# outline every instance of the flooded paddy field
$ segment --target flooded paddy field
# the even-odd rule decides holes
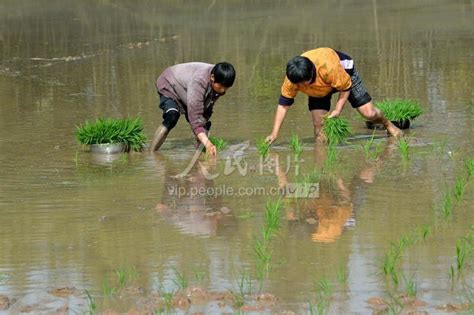
[[[0,2],[0,272],[0,314],[166,313],[181,314],[421,314],[472,313],[474,297],[474,134],[473,129],[474,87],[474,1],[191,1],[41,1],[21,0]],[[279,137],[265,158],[256,149],[256,140],[269,135],[287,60],[307,50],[325,46],[344,51],[354,58],[361,77],[375,101],[393,98],[417,99],[425,111],[406,132],[408,149],[381,130],[368,130],[349,104],[341,115],[349,120],[354,134],[336,149],[314,144],[312,124],[305,97],[298,96]],[[75,126],[97,117],[142,117],[149,139],[161,120],[154,80],[168,65],[191,61],[218,62],[226,60],[236,66],[236,83],[217,104],[214,111],[212,133],[230,143],[215,160],[202,154],[194,164],[195,151],[192,132],[183,118],[156,155],[137,153],[102,156],[92,155],[75,141]],[[302,153],[294,154],[288,142],[294,133],[302,140]],[[295,193],[287,187],[313,187]]]

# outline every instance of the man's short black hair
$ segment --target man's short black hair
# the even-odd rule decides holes
[[[215,83],[219,83],[226,87],[230,87],[233,85],[235,78],[235,70],[233,66],[229,63],[225,62],[220,62],[222,63],[217,63],[213,68],[211,72],[214,76]]]
[[[313,79],[313,70],[314,64],[306,57],[301,56],[297,56],[288,61],[286,69],[286,74],[288,78],[291,82],[295,84],[304,82],[309,81]]]

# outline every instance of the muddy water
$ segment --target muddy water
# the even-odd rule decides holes
[[[264,224],[265,201],[278,198],[267,194],[283,182],[295,183],[316,168],[326,170],[319,181],[319,197],[301,200],[284,198],[281,227],[272,242],[271,273],[264,279],[262,291],[277,296],[279,309],[303,313],[316,296],[314,281],[326,279],[333,284],[330,307],[333,313],[370,313],[368,298],[406,292],[403,282],[395,289],[382,273],[382,262],[392,243],[413,232],[418,225],[427,224],[433,228],[430,237],[407,248],[398,266],[401,273],[418,281],[418,298],[429,304],[421,309],[436,313],[438,305],[464,302],[473,294],[464,284],[472,287],[473,261],[467,262],[464,278],[452,285],[449,275],[450,266],[456,262],[456,240],[468,234],[473,221],[474,182],[467,184],[465,194],[446,221],[439,216],[439,205],[445,192],[453,187],[455,179],[466,174],[462,161],[473,156],[474,8],[473,1],[373,1],[334,1],[176,1],[132,2],[20,1],[0,3],[0,147],[0,295],[18,299],[44,294],[54,288],[75,287],[80,293],[87,289],[106,307],[110,304],[103,297],[104,278],[117,287],[116,270],[135,270],[130,284],[150,293],[176,290],[174,269],[186,274],[191,284],[221,292],[238,289],[238,281],[245,271],[255,280],[256,259],[252,248]],[[324,162],[325,148],[314,148],[311,140],[312,128],[304,97],[299,97],[290,113],[277,145],[272,150],[272,159],[281,161],[280,177],[274,165],[261,165],[253,143],[270,131],[286,59],[317,46],[331,46],[353,55],[362,78],[375,100],[399,97],[417,99],[426,113],[412,125],[409,164],[403,164],[398,148],[378,131],[376,142],[381,152],[378,161],[367,161],[361,146],[371,134],[348,104],[343,115],[351,121],[355,136],[348,145],[338,147],[338,160],[330,167]],[[228,140],[232,146],[215,162],[200,158],[208,178],[195,166],[184,179],[172,177],[186,169],[194,153],[189,127],[181,120],[160,154],[153,157],[141,154],[120,155],[116,160],[93,157],[74,141],[74,126],[89,118],[142,116],[149,137],[161,120],[153,80],[170,64],[189,61],[217,62],[223,60],[234,63],[238,74],[236,84],[217,105],[213,119],[213,134]],[[304,139],[304,150],[298,164],[288,149],[288,139],[294,131]],[[176,191],[197,193],[201,187],[205,192],[192,197],[174,195]],[[344,270],[348,280],[338,283],[338,270]],[[265,190],[266,196],[250,190],[256,187]],[[235,193],[222,193],[231,187]]]

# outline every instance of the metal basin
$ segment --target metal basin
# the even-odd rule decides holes
[[[90,145],[90,153],[107,154],[115,154],[119,153],[124,152],[126,151],[127,147],[124,143],[107,143],[103,144],[94,144]]]

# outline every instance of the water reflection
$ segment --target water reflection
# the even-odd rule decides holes
[[[392,156],[396,147],[394,138],[390,138],[383,145],[383,152],[373,160],[368,160],[362,167],[350,180],[345,180],[336,172],[325,169],[328,151],[326,146],[315,145],[313,154],[316,170],[312,173],[307,171],[306,176],[319,185],[319,193],[317,197],[304,197],[297,198],[293,197],[287,198],[286,216],[287,220],[295,224],[307,224],[315,226],[310,234],[311,241],[329,243],[335,242],[344,232],[346,228],[354,227],[356,223],[355,215],[361,202],[365,199],[364,194],[367,185],[373,184],[376,173],[382,171],[384,161]],[[275,162],[275,174],[277,175],[279,188],[285,190],[289,183],[288,177],[280,162],[280,155],[274,153],[272,157]],[[301,185],[308,184],[303,175],[297,184]]]
[[[197,162],[190,170],[186,176],[176,176],[177,173],[171,161],[167,160],[164,156],[157,154],[154,158],[156,165],[160,167],[165,167],[164,176],[164,184],[160,200],[155,209],[162,219],[179,229],[184,233],[199,236],[215,236],[218,232],[218,226],[223,223],[227,219],[228,208],[224,206],[222,196],[214,195],[207,195],[208,188],[215,187],[214,179],[206,175],[215,171],[212,170],[216,167],[216,161],[212,159]]]

